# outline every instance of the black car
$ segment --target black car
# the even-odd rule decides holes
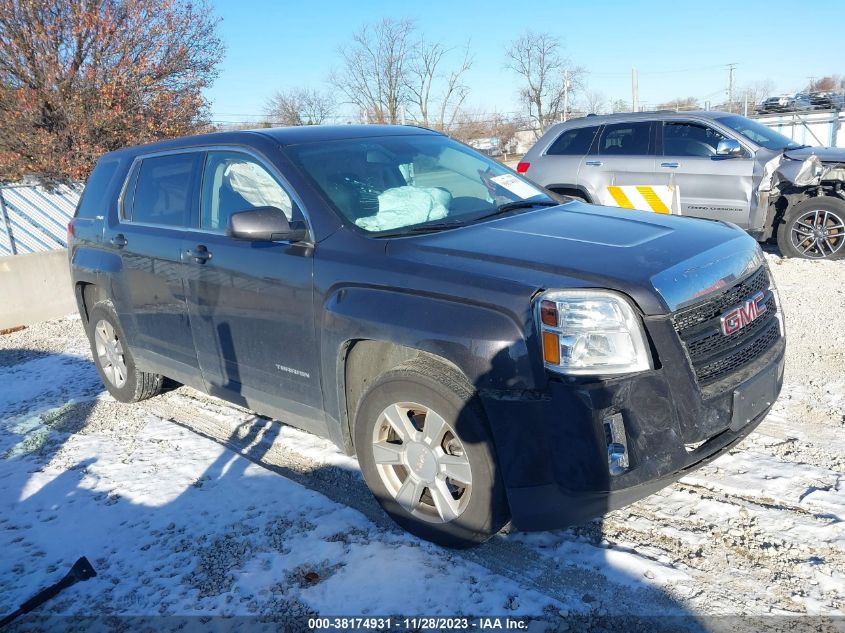
[[[812,104],[810,99],[807,95],[800,93],[788,94],[766,98],[757,108],[757,112],[761,114],[768,113],[789,112],[804,111],[812,109]]]
[[[817,91],[809,94],[810,103],[814,109],[833,109],[838,110],[845,107],[845,95],[829,91]]]
[[[559,201],[504,166],[436,132],[404,126],[317,126],[196,136],[108,153],[97,162],[72,223],[69,252],[73,286],[98,370],[112,396],[129,403],[157,395],[166,377],[331,439],[358,459],[366,481],[385,510],[410,532],[446,545],[465,546],[486,540],[510,520],[517,529],[547,529],[581,521],[650,494],[735,445],[763,419],[782,387],[785,342],[777,294],[757,243],[739,228],[726,223]]]

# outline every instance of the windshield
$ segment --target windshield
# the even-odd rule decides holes
[[[776,131],[755,121],[739,115],[734,115],[730,116],[722,117],[716,119],[718,122],[735,131],[756,144],[771,150],[795,149],[803,146]]]
[[[312,180],[343,217],[361,229],[374,234],[385,232],[398,233],[460,226],[493,214],[501,205],[526,201],[547,204],[552,201],[541,189],[515,174],[499,163],[443,136],[410,135],[344,140],[286,147],[287,153]]]

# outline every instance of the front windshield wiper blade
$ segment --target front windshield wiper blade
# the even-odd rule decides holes
[[[452,228],[456,228],[465,225],[465,221],[459,221],[455,220],[450,222],[440,222],[408,227],[392,232],[378,233],[373,237],[399,237],[409,235],[422,234],[435,232]]]
[[[537,206],[544,206],[548,207],[553,206],[558,206],[562,203],[550,200],[531,201],[529,200],[521,200],[502,204],[497,206],[496,210],[492,215],[508,212],[508,211],[534,207]]]
[[[377,233],[373,237],[397,237],[435,232],[459,227],[515,210],[540,206],[548,207],[553,206],[559,206],[560,203],[549,200],[532,201],[526,200],[501,204],[496,209],[488,213],[465,220],[455,220],[442,222],[430,223],[403,228],[395,231],[384,233]]]
[[[794,146],[788,146],[784,148],[784,152],[785,152],[802,149],[810,147],[810,145],[802,144]]]
[[[514,210],[527,209],[539,206],[546,207],[559,206],[561,203],[550,200],[531,201],[529,200],[522,200],[502,204],[497,206],[493,211],[476,217],[472,219],[473,223],[509,212]]]

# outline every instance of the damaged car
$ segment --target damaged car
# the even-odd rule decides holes
[[[113,152],[99,159],[68,231],[73,289],[99,374],[115,400],[135,402],[161,393],[165,377],[330,439],[359,461],[364,479],[385,511],[401,526],[423,538],[453,547],[484,542],[510,521],[518,529],[550,529],[584,521],[652,493],[733,448],[760,423],[777,398],[783,382],[785,337],[778,295],[758,243],[734,225],[571,202],[563,205],[509,168],[437,132],[407,126],[345,125],[235,131],[173,140]]]
[[[594,203],[615,204],[608,196],[609,189],[662,187],[673,193],[678,205],[655,210],[734,223],[763,243],[774,238],[785,256],[832,260],[845,256],[845,149],[803,146],[773,129],[748,118],[722,111],[629,113],[587,117],[552,126],[527,153],[517,170],[552,192]]]

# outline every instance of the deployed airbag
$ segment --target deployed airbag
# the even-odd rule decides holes
[[[450,193],[442,189],[430,187],[403,186],[388,189],[378,195],[378,211],[375,215],[356,219],[355,224],[369,231],[380,231],[409,226],[446,217],[452,197]]]

